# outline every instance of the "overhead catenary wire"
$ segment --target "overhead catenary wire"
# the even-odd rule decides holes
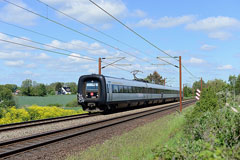
[[[161,49],[145,38],[131,28],[122,22],[111,14],[97,4],[91,0],[89,0],[89,1],[100,9],[114,19],[129,30],[145,41],[152,46],[158,50],[162,52],[172,58],[175,59],[175,58],[168,53]]]
[[[37,44],[44,45],[42,46],[50,47],[56,49],[62,50],[70,53],[76,53],[80,55],[81,56],[85,56],[89,58],[91,58],[95,60],[97,59],[93,57],[91,57],[84,55],[83,54],[78,52],[65,49],[61,48],[46,44],[36,41],[31,40],[26,38],[16,36],[16,35],[11,34],[3,32],[0,32],[0,33],[13,37],[23,40]]]
[[[33,14],[38,16],[51,22],[61,26],[72,31],[77,33],[88,38],[103,44],[109,47],[119,51],[121,52],[129,55],[136,58],[151,64],[151,62],[149,62],[149,61],[142,58],[140,58],[119,48],[105,42],[101,40],[95,38],[91,36],[81,32],[77,30],[67,26],[61,23],[47,17],[35,12],[21,6],[7,0],[2,0],[12,5],[22,9]]]
[[[79,20],[73,17],[68,14],[64,13],[66,12],[61,11],[58,9],[57,9],[54,7],[46,3],[41,1],[42,0],[35,0],[43,4],[57,12],[60,13],[65,16],[85,26],[105,36],[124,45],[141,53],[149,56],[149,54],[146,53],[140,50],[135,47],[133,47],[133,46],[126,43],[106,33],[94,27]],[[154,58],[154,57],[150,55],[152,57]]]
[[[88,58],[86,57],[82,57],[73,55],[60,52],[46,49],[37,47],[35,46],[28,45],[15,42],[7,40],[1,39],[0,40],[0,41],[13,44],[26,47],[39,50],[50,52],[57,54],[68,56],[77,58],[81,59],[85,59],[91,61],[96,61],[97,63],[97,60]],[[129,71],[129,70],[118,67],[112,64],[111,65],[111,66],[117,68],[128,72],[131,73],[131,71]],[[110,64],[108,63],[104,62],[107,64]]]
[[[177,59],[168,53],[161,49],[151,42],[141,35],[125,24],[114,16],[100,6],[91,0],[89,0],[89,1],[104,12],[114,19],[126,28],[139,37],[152,46],[163,53],[171,58],[172,58],[176,60],[177,60]],[[190,74],[195,77],[189,70],[187,70],[185,66],[182,67]],[[174,66],[176,65],[171,64]],[[169,61],[168,64],[170,63]]]

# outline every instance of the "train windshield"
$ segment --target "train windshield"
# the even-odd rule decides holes
[[[98,90],[98,87],[99,83],[95,81],[91,80],[93,81],[87,81],[86,84],[86,90]]]

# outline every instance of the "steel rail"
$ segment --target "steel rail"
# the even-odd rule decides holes
[[[102,114],[100,113],[96,113],[88,114],[90,113],[85,113],[83,114],[79,114],[66,116],[51,118],[36,120],[21,122],[8,124],[0,125],[0,133],[4,131],[6,131],[18,129],[29,127],[38,126],[48,124],[60,122],[72,120],[86,118],[96,116]]]
[[[129,121],[133,120],[165,111],[175,108],[179,106],[179,103],[171,104],[163,107],[151,109],[146,111],[142,111],[137,113],[132,113],[127,115],[114,117],[109,119],[92,122],[84,124],[59,130],[47,132],[26,137],[13,139],[8,141],[0,142],[0,158],[1,158],[14,155],[21,152],[31,150],[31,149],[47,145],[56,142],[66,139],[81,135],[109,127]],[[196,101],[194,100],[189,100],[184,102],[184,105],[188,105],[193,103]]]

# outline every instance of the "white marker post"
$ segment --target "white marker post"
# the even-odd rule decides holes
[[[195,98],[198,100],[200,100],[201,91],[198,89],[197,90]]]

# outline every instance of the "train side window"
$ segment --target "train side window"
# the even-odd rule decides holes
[[[132,93],[136,93],[136,87],[133,86],[132,89]]]
[[[128,86],[124,86],[123,91],[125,93],[129,93]]]
[[[138,92],[139,94],[139,87],[135,87],[136,89],[135,88],[137,94]]]
[[[115,93],[118,93],[119,91],[118,86],[116,85],[112,85],[112,89],[113,91],[111,92]]]
[[[121,85],[119,85],[119,93],[124,93],[123,90],[123,86]]]
[[[128,86],[128,89],[129,93],[132,93],[132,87],[130,86]]]

